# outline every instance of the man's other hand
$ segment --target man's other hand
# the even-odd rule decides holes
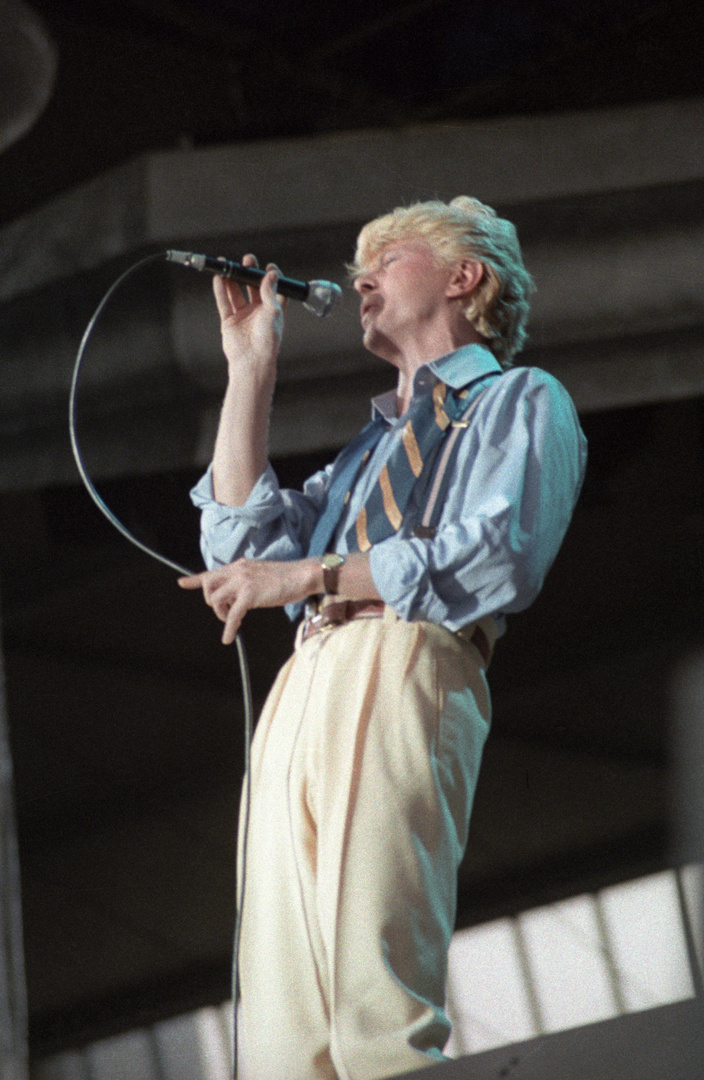
[[[277,607],[303,600],[317,591],[322,591],[322,570],[318,559],[283,561],[243,559],[217,569],[178,579],[179,587],[189,590],[201,589],[206,602],[225,625],[222,637],[223,645],[234,641],[245,614],[253,608]]]

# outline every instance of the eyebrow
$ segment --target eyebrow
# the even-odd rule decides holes
[[[391,241],[380,249],[369,261],[364,263],[364,269],[367,269],[377,263],[383,262],[384,257],[389,253],[390,249],[397,249],[407,247],[407,242],[403,240],[396,241]]]

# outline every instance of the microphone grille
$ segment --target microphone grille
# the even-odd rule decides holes
[[[316,316],[325,317],[331,314],[334,308],[341,301],[342,293],[340,286],[333,282],[315,280],[309,282],[308,296],[304,302],[304,307]]]

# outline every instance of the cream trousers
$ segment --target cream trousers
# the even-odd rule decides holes
[[[403,622],[388,608],[382,618],[360,619],[325,630],[301,643],[276,680],[258,724],[252,746],[250,827],[240,955],[239,1074],[241,1080],[374,1080],[439,1062],[450,1026],[443,1010],[447,952],[455,918],[457,869],[465,848],[470,814],[491,706],[480,654],[472,644],[433,624]]]

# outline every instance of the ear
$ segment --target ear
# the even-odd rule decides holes
[[[453,298],[467,297],[477,288],[484,275],[484,268],[481,262],[470,259],[466,259],[456,266],[446,288],[446,297]]]

